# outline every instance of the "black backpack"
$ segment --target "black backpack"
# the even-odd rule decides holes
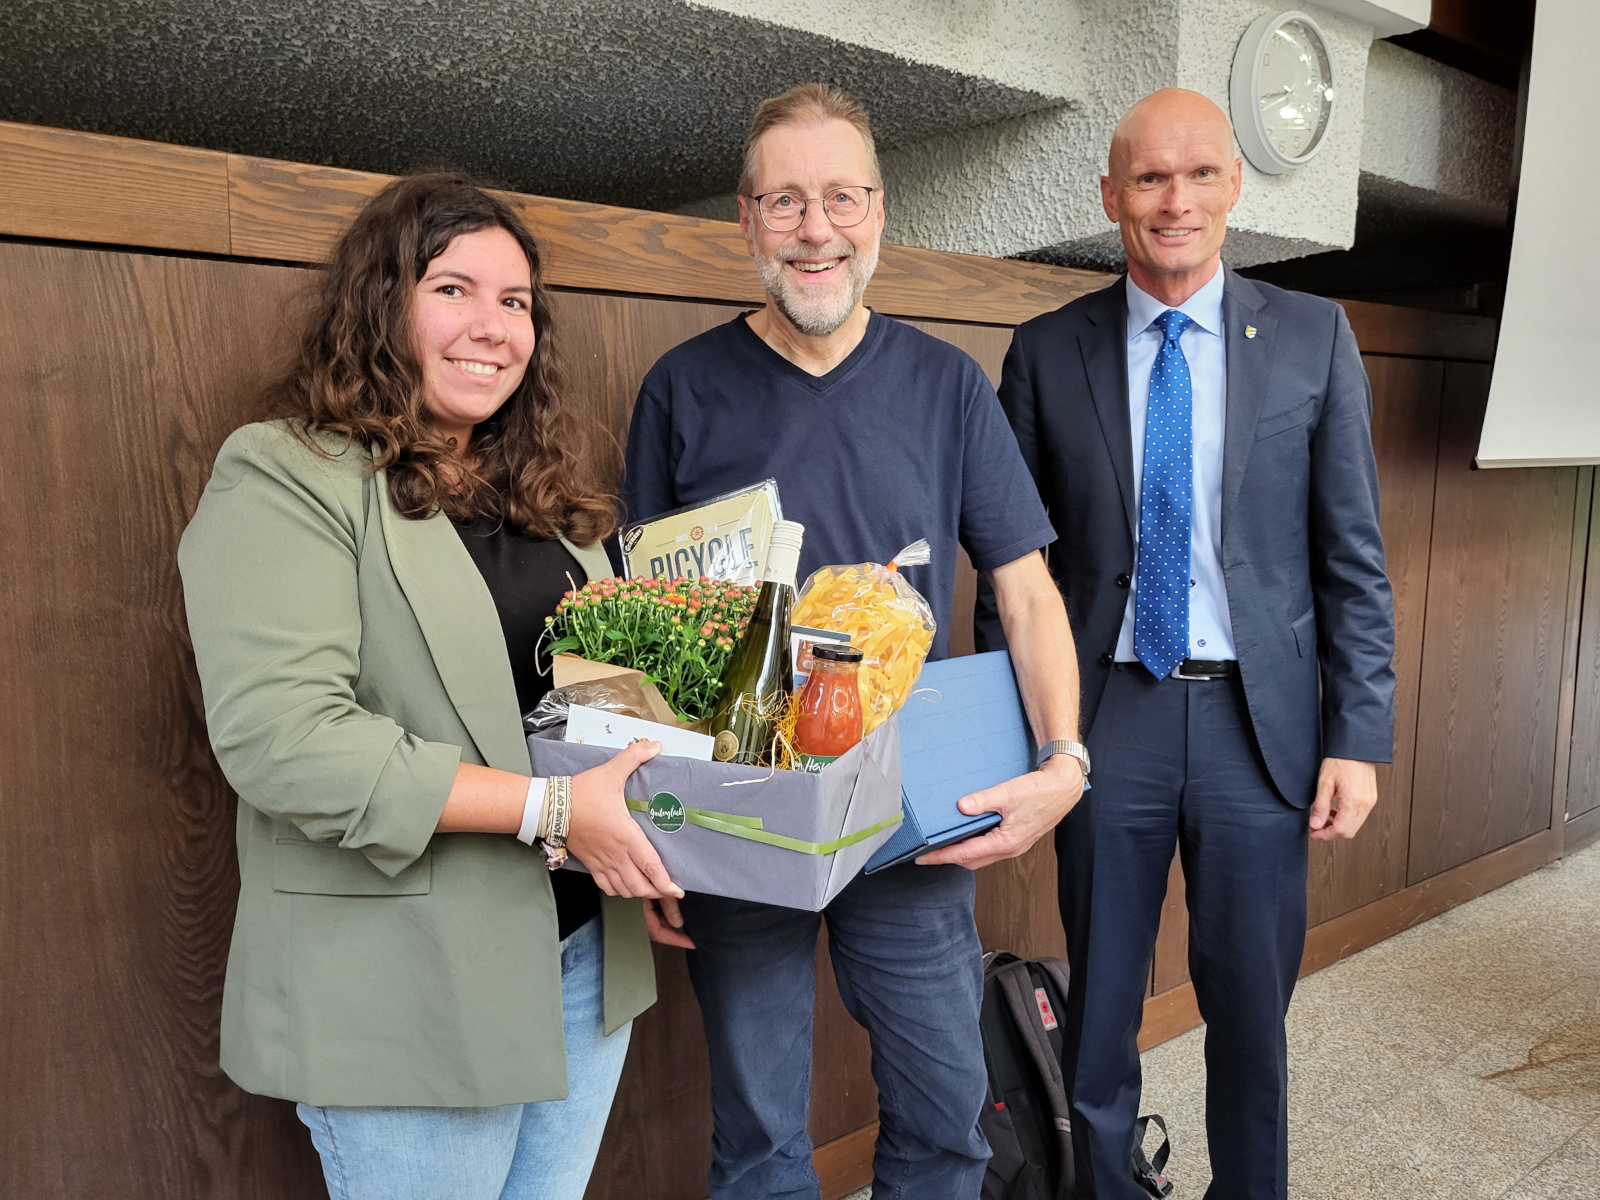
[[[1067,964],[1054,958],[1022,960],[1007,952],[986,954],[980,1029],[988,1074],[988,1091],[979,1122],[992,1150],[982,1189],[982,1200],[1067,1200],[1072,1194],[1074,1174],[1070,1111],[1061,1065],[1062,1041],[1058,1014],[1064,1012],[1069,977]],[[1154,1197],[1169,1197],[1173,1187],[1160,1175],[1170,1151],[1163,1119],[1153,1114],[1139,1120],[1131,1170],[1142,1187]],[[1142,1147],[1145,1130],[1152,1121],[1163,1131],[1163,1144],[1152,1160],[1146,1160]]]

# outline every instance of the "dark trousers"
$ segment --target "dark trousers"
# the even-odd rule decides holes
[[[693,893],[682,901],[686,930],[698,947],[687,955],[690,976],[700,1003],[710,1057],[714,1129],[710,1192],[714,1200],[819,1200],[807,1122],[811,1072],[816,943],[820,921],[827,920],[831,959],[845,1008],[869,1033],[881,1120],[874,1161],[873,1200],[977,1200],[989,1150],[976,1122],[985,1096],[986,1077],[979,1031],[982,978],[981,951],[973,915],[975,876],[961,867],[907,865],[853,880],[821,914]]]
[[[1306,937],[1307,814],[1283,801],[1270,781],[1253,736],[1239,680],[1200,682],[1155,679],[1141,666],[1119,666],[1112,672],[1089,739],[1094,786],[1058,829],[1059,894],[1073,971],[1065,1024],[1065,1067],[1071,1083],[1079,1196],[1102,1200],[1142,1200],[1129,1165],[1142,1078],[1136,1041],[1174,846],[1181,856],[1187,888],[1190,970],[1206,1032],[1207,1130],[1213,1179],[1206,1200],[1283,1200],[1287,1195],[1287,1068],[1284,1024]]]

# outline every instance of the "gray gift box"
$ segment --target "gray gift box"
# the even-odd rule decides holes
[[[818,912],[854,878],[874,852],[891,836],[902,816],[898,720],[893,717],[818,774],[733,765],[662,755],[638,768],[623,789],[634,816],[661,857],[672,879],[683,889]],[[605,762],[618,752],[614,749],[562,741],[548,734],[527,738],[535,776],[574,775]]]

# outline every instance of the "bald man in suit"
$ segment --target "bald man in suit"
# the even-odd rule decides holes
[[[1242,172],[1226,117],[1208,98],[1165,88],[1130,108],[1115,133],[1101,187],[1105,214],[1120,227],[1129,269],[1115,284],[1017,328],[998,391],[1058,535],[1047,553],[1075,630],[1093,788],[1056,829],[1060,899],[1073,972],[1064,1028],[1079,1198],[1133,1200],[1145,1195],[1130,1166],[1141,1089],[1137,1035],[1170,862],[1176,849],[1186,874],[1191,975],[1207,1030],[1207,1122],[1212,1174],[1207,1200],[1284,1200],[1288,1193],[1285,1020],[1305,941],[1308,840],[1353,837],[1378,797],[1374,764],[1391,760],[1393,728],[1393,608],[1380,535],[1369,387],[1348,322],[1337,304],[1243,279],[1220,263],[1228,214],[1240,195]],[[980,647],[1003,643],[986,604],[977,622]]]

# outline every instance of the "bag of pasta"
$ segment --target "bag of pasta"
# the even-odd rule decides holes
[[[851,646],[864,652],[859,674],[864,734],[884,723],[909,697],[934,638],[936,623],[929,603],[899,573],[898,567],[924,565],[932,560],[928,542],[920,540],[902,550],[886,565],[867,563],[821,567],[807,578],[792,616],[792,623],[849,635]]]

